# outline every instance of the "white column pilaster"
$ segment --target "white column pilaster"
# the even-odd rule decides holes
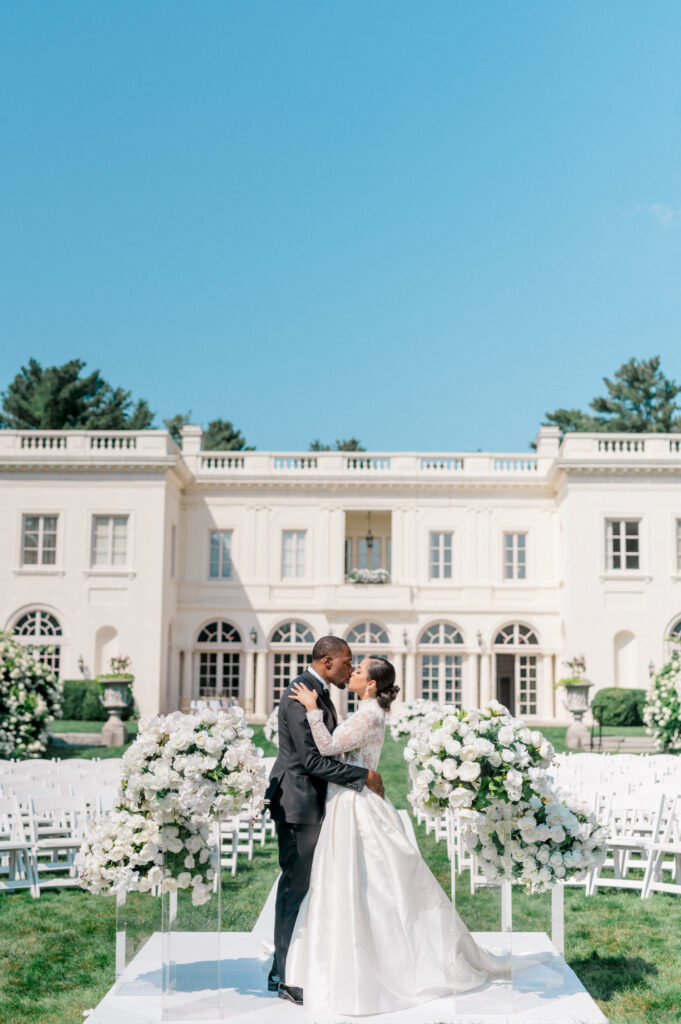
[[[553,718],[553,656],[550,654],[543,654],[541,658],[540,672],[538,674],[537,713],[542,718]]]
[[[244,708],[247,715],[252,715],[254,711],[255,681],[254,667],[255,659],[255,654],[253,650],[247,650],[245,656],[246,660],[245,665],[245,685]]]
[[[481,706],[485,706],[493,697],[492,686],[492,655],[484,651],[481,655],[480,688],[480,698]]]
[[[415,700],[417,696],[416,662],[417,654],[410,651],[406,655],[406,669],[405,692],[405,700]]]
[[[268,713],[267,690],[267,675],[266,671],[267,657],[267,652],[262,650],[256,651],[255,678],[255,712],[256,718],[264,721]]]

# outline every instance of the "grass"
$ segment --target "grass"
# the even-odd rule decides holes
[[[97,897],[75,890],[51,890],[35,901],[26,893],[0,894],[0,1024],[79,1024],[83,1010],[97,1005],[114,980],[115,902],[109,897]],[[681,898],[657,893],[644,902],[635,892],[607,890],[587,899],[580,888],[566,890],[566,942],[567,960],[613,1024],[678,1024],[681,1017]],[[226,876],[223,882],[223,925],[228,930],[247,931],[253,927],[278,872],[276,843],[269,840],[264,849],[257,848],[253,862],[241,861],[236,877]],[[464,875],[457,883],[457,908],[473,931],[498,928],[498,897],[481,889],[471,898]],[[407,776],[401,745],[387,738],[379,765],[388,795],[397,807],[407,807]],[[549,896],[529,897],[514,891],[514,927],[518,930],[549,930]],[[445,847],[417,825],[416,831],[423,856],[448,893],[451,878]],[[144,897],[129,912],[140,934],[153,929],[159,906],[152,897]],[[257,728],[254,738],[268,756],[277,752]],[[84,756],[120,756],[120,751],[91,748]]]
[[[53,733],[101,733],[105,721],[88,721],[57,719],[51,723],[50,730]],[[136,736],[138,731],[138,720],[132,719],[124,723],[128,732],[131,736]]]

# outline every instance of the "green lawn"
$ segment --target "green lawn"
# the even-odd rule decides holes
[[[56,719],[50,724],[50,733],[100,733],[105,722],[101,721],[87,721]],[[134,719],[125,722],[126,728],[131,736],[136,736],[138,729],[138,720]]]
[[[72,890],[55,890],[34,901],[28,894],[0,895],[0,1024],[75,1024],[82,1021],[82,1010],[95,1006],[113,982],[115,901]],[[588,900],[579,888],[566,891],[566,958],[613,1024],[677,1024],[681,1019],[681,898],[658,894],[643,902],[635,892],[606,891]],[[223,925],[230,930],[251,930],[277,874],[276,843],[270,840],[264,849],[257,849],[253,862],[241,861],[236,878],[225,877],[223,884]],[[472,929],[494,928],[498,910],[491,893],[480,891],[472,898],[467,891],[467,878],[462,876],[457,886],[457,908]],[[401,745],[387,738],[380,766],[388,795],[398,807],[406,807],[407,777]],[[548,896],[527,898],[516,892],[514,896],[514,925],[518,930],[548,927]],[[449,891],[449,868],[444,843],[436,844],[422,826],[416,830],[423,855],[441,884]],[[277,753],[257,729],[255,739],[268,755]],[[139,910],[140,930],[151,924],[150,911]],[[90,747],[90,756],[117,756],[112,752]]]

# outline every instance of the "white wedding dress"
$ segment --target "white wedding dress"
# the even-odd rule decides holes
[[[303,988],[305,1007],[308,1011],[365,1015],[404,1009],[480,986],[492,976],[505,974],[503,961],[478,946],[409,837],[393,804],[365,788],[360,792],[331,784],[328,788],[326,811],[314,857],[310,888],[300,908],[286,964],[286,984]],[[323,723],[321,710],[307,713],[316,744],[322,755],[346,755],[346,761],[376,770],[384,738],[385,714],[374,698],[360,701],[359,709],[330,734]]]

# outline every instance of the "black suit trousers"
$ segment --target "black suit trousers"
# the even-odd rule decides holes
[[[314,851],[320,834],[321,824],[291,824],[279,821],[276,826],[279,850],[279,862],[281,874],[277,890],[274,933],[275,955],[274,965],[281,981],[285,982],[286,960],[299,908],[309,888]]]

